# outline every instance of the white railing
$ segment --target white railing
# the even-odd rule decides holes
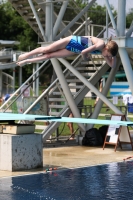
[[[13,51],[0,51],[0,56],[8,56],[13,55]]]

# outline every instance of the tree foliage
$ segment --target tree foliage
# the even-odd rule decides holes
[[[94,3],[90,9],[89,9],[87,14],[90,19],[91,20],[93,25],[99,25],[106,26],[106,6],[102,6],[96,3]],[[78,0],[76,0],[77,5],[82,8],[84,8],[88,3],[88,1]],[[94,29],[94,36],[96,36],[102,29],[98,27]],[[111,7],[112,13],[114,17],[118,14],[117,13],[113,6],[111,4]],[[110,19],[108,16],[109,20],[110,22]]]
[[[28,51],[37,47],[37,42],[38,38],[37,35],[24,20],[12,6],[8,1],[7,3],[0,4],[0,40],[8,40],[19,41],[20,43],[20,45],[14,46],[13,49],[16,50],[24,51]],[[23,68],[23,73],[26,75],[24,76],[23,77],[24,81],[29,77],[32,72],[32,67],[27,67],[29,68]],[[11,73],[12,75],[12,70],[8,69],[10,70],[6,70],[7,73]],[[16,78],[18,71],[16,67],[16,69]],[[17,81],[17,78],[16,79]]]
[[[25,51],[29,50],[29,46],[32,49],[36,47],[38,38],[36,34],[29,26],[24,20],[12,6],[8,1],[7,3],[0,4],[0,39],[3,40],[12,40],[19,41],[20,43],[20,44],[17,48],[20,50]]]
[[[133,21],[133,8],[131,9],[130,10],[127,15],[126,18],[126,28],[129,28],[131,24]]]

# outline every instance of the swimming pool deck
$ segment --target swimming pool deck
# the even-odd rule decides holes
[[[88,166],[92,166],[96,165],[109,163],[114,162],[123,162],[123,159],[133,155],[133,152],[131,148],[131,145],[126,146],[126,148],[121,149],[117,148],[116,153],[114,150],[114,146],[110,145],[109,146],[105,146],[105,148],[103,151],[102,147],[88,147],[77,145],[73,145],[69,146],[48,147],[43,148],[43,165],[44,167],[40,169],[29,170],[13,172],[7,171],[0,171],[0,177],[20,176],[21,175],[36,173],[44,172],[45,170],[46,169],[51,167],[56,169],[57,170],[69,168],[75,168]]]

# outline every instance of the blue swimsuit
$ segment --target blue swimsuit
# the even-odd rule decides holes
[[[88,38],[80,36],[75,36],[75,34],[67,45],[66,48],[69,52],[70,51],[76,53],[81,53],[81,51],[87,48],[92,45],[93,45],[91,41],[89,40],[88,42]],[[91,52],[91,54],[100,54],[102,53],[98,50],[94,50],[96,51]]]

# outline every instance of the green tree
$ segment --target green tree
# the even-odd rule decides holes
[[[7,3],[0,4],[0,39],[3,40],[10,40],[19,41],[20,43],[20,45],[14,46],[14,50],[28,51],[37,47],[38,36],[37,35],[18,13],[12,6],[8,1]],[[32,68],[31,67],[25,68],[27,67],[23,68],[23,69],[25,76],[23,76],[24,80],[22,81],[24,81],[30,76],[32,72]],[[7,69],[6,72],[11,74],[12,76],[12,69]],[[16,75],[18,71],[16,67]]]
[[[129,28],[133,20],[133,8],[131,9],[130,10],[127,15],[126,18],[126,28]]]
[[[0,39],[5,40],[12,40],[19,41],[20,43],[20,45],[15,48],[17,48],[23,51],[25,51],[29,50],[29,46],[31,50],[37,47],[37,43],[38,39],[37,35],[18,13],[12,6],[9,2],[6,3],[0,4]]]

